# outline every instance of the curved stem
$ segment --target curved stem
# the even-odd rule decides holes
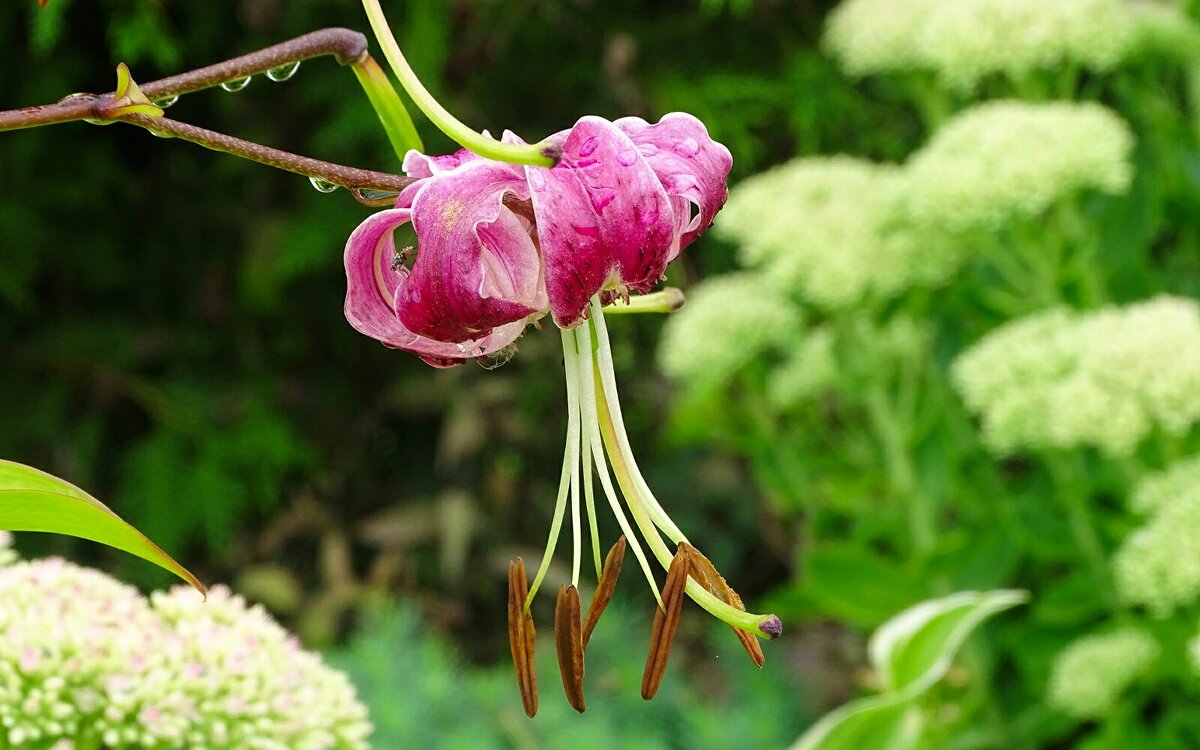
[[[306,176],[319,178],[332,184],[352,189],[364,188],[374,190],[399,192],[414,181],[410,177],[349,167],[298,155],[164,117],[152,117],[144,115],[125,115],[117,118],[118,121],[136,125],[156,134],[180,138],[212,150],[230,154],[273,167]]]
[[[407,62],[391,30],[378,0],[363,0],[363,6],[373,30],[386,58],[403,87],[417,106],[439,129],[460,145],[481,156],[499,161],[545,167],[553,167],[561,155],[561,149],[555,144],[544,142],[529,145],[519,144],[506,144],[484,136],[467,126],[452,115],[428,92]]]
[[[120,121],[137,125],[160,135],[176,137],[219,151],[351,189],[359,188],[397,192],[413,181],[401,176],[349,167],[290,153],[170,119],[137,114],[114,107],[115,95],[75,94],[53,104],[0,111],[0,131],[11,130],[83,120],[106,122]],[[369,73],[369,65],[374,63],[367,53],[367,40],[363,34],[345,28],[330,28],[311,33],[246,55],[139,86],[141,94],[151,100],[162,100],[229,82],[319,56],[332,55],[341,65],[352,64],[361,79],[360,66]]]
[[[368,46],[367,39],[362,33],[344,28],[329,28],[314,32],[238,57],[142,85],[141,90],[149,99],[159,99],[190,93],[262,73],[272,69],[320,56],[332,55],[340,65],[354,64],[366,58]]]
[[[408,150],[413,149],[423,153],[424,147],[415,126],[404,105],[382,69],[371,56],[367,55],[360,61],[353,64],[352,69],[373,107],[398,158],[402,163]]]

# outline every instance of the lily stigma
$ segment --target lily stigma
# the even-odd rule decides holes
[[[449,367],[469,360],[505,357],[527,326],[550,312],[562,338],[568,417],[564,455],[550,534],[537,573],[529,585],[523,561],[512,562],[509,573],[510,643],[526,714],[536,714],[537,693],[533,667],[534,627],[529,609],[545,578],[569,505],[572,546],[571,584],[559,588],[555,627],[559,665],[569,702],[580,712],[586,709],[582,686],[585,645],[612,592],[626,547],[633,551],[658,605],[641,694],[651,699],[661,680],[685,594],[715,617],[731,625],[757,665],[765,660],[756,637],[775,638],[783,629],[777,616],[748,613],[740,598],[670,518],[649,487],[635,459],[623,422],[604,307],[671,310],[683,303],[677,291],[650,293],[671,260],[709,226],[727,197],[726,179],[733,160],[725,147],[710,138],[702,122],[689,115],[672,112],[653,125],[635,117],[610,121],[591,116],[543,141],[560,158],[552,168],[487,160],[465,149],[449,156],[429,156],[410,150],[403,163],[413,182],[399,194],[394,208],[374,213],[353,232],[344,251],[347,276],[346,318],[357,330],[391,347],[411,351],[436,367]],[[595,478],[623,533],[602,564],[597,520]],[[598,586],[584,623],[579,599],[585,512]],[[397,247],[394,231],[411,223],[416,246]],[[660,591],[651,559],[669,572]],[[505,133],[501,143],[521,145],[516,135]]]

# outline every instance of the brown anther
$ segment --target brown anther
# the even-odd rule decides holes
[[[656,610],[651,637],[650,648],[642,680],[642,697],[646,700],[652,699],[657,692],[664,676],[671,647],[678,628],[688,575],[688,554],[681,543],[670,565],[662,592],[662,607]]]
[[[573,586],[562,585],[557,598],[555,618],[555,636],[559,666],[565,692],[570,705],[581,713],[587,709],[583,691],[584,663],[584,654],[580,620],[580,602],[578,590]]]
[[[680,546],[688,552],[691,576],[707,590],[719,599],[741,611],[745,611],[745,606],[741,598],[726,582],[709,559],[693,546],[686,542],[681,542]],[[765,656],[754,634],[736,627],[730,626],[757,667],[761,668],[765,663]]]
[[[525,610],[525,602],[528,592],[525,567],[522,559],[518,558],[515,563],[510,561],[508,576],[509,587],[508,598],[508,620],[510,645],[519,688],[525,713],[531,718],[535,716],[538,707],[537,688],[534,651],[535,647],[536,632],[531,614]]]
[[[582,632],[583,647],[586,649],[592,633],[600,617],[609,603],[615,590],[616,585],[626,548],[626,537],[622,535],[607,554],[596,590],[591,600]]]

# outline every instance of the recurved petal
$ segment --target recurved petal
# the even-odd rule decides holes
[[[732,164],[732,156],[726,147],[710,137],[703,123],[692,115],[677,112],[665,115],[658,123],[651,125],[636,117],[623,118],[613,123],[636,144],[670,196],[677,220],[676,232],[682,237],[674,253],[685,247],[707,228],[728,197],[727,180]]]
[[[562,138],[563,157],[554,168],[525,167],[545,266],[545,285],[556,324],[569,328],[581,320],[590,298],[608,284],[621,282],[635,291],[647,291],[660,277],[672,252],[674,217],[669,196],[649,164],[630,137],[603,118],[584,117]]]
[[[404,155],[403,168],[408,177],[425,178],[453,170],[465,164],[485,158],[465,149],[461,149],[452,154],[442,155],[427,155],[415,150],[410,150]],[[525,143],[520,137],[506,129],[500,142],[522,144]],[[521,168],[515,165],[506,165],[512,172],[515,179],[521,179],[523,175]],[[482,134],[489,135],[486,129]]]
[[[470,357],[486,355],[505,347],[517,338],[523,330],[523,322],[497,328],[488,334],[472,341],[457,343],[436,341],[414,333],[399,320],[394,309],[394,295],[408,272],[401,266],[392,267],[396,252],[392,231],[410,220],[410,209],[391,209],[374,213],[354,231],[347,243],[344,256],[348,285],[345,306],[346,318],[356,330],[389,346],[416,353],[432,365],[442,367],[458,364]]]
[[[395,296],[397,315],[409,330],[440,341],[467,342],[488,334],[493,328],[524,320],[543,312],[547,306],[539,255],[530,233],[530,221],[505,205],[506,197],[518,202],[528,199],[525,182],[510,166],[479,159],[427,179],[413,200],[412,219],[418,240],[417,257],[410,274],[401,280]]]

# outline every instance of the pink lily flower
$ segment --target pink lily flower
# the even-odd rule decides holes
[[[344,312],[355,329],[392,347],[411,351],[438,367],[493,353],[512,343],[528,323],[550,313],[558,326],[571,329],[583,319],[591,296],[647,292],[659,281],[668,263],[709,225],[727,197],[726,179],[733,160],[726,148],[711,139],[700,120],[677,112],[652,125],[634,117],[611,122],[591,116],[548,139],[562,144],[562,159],[552,168],[513,165],[484,159],[464,150],[449,156],[431,157],[410,151],[404,165],[407,174],[419,180],[401,194],[395,209],[379,212],[360,225],[347,244],[345,259],[349,285]],[[410,271],[398,262],[391,231],[411,220],[420,248]],[[504,142],[522,142],[506,132]]]
[[[584,648],[616,582],[625,548],[632,549],[659,604],[641,693],[648,699],[658,690],[685,595],[733,628],[758,666],[764,658],[756,637],[776,637],[782,628],[777,616],[747,613],[740,598],[667,515],[646,482],[633,455],[618,400],[604,304],[653,289],[670,261],[708,227],[726,199],[731,157],[696,118],[676,112],[651,125],[633,117],[612,122],[591,116],[546,141],[562,153],[555,167],[520,166],[483,158],[465,150],[444,157],[408,152],[404,171],[417,180],[399,195],[395,208],[373,214],[354,231],[344,252],[348,281],[345,314],[355,329],[386,344],[415,353],[434,366],[450,366],[494,354],[512,345],[528,324],[550,314],[561,332],[567,380],[568,430],[552,528],[537,576],[529,586],[521,560],[509,566],[509,639],[525,711],[532,717],[538,708],[533,662],[534,631],[529,607],[547,572],[570,498],[574,549],[571,585],[560,588],[555,626],[560,668],[568,700],[578,711],[586,708],[582,685]],[[581,554],[581,495],[586,503],[592,550],[599,585],[582,624],[578,590]],[[597,478],[624,534],[601,564],[593,477]],[[393,230],[411,221],[417,238],[414,261],[412,248],[397,249]],[[668,572],[661,594],[642,543]],[[522,143],[506,132],[503,142]],[[677,545],[673,554],[663,537]]]

